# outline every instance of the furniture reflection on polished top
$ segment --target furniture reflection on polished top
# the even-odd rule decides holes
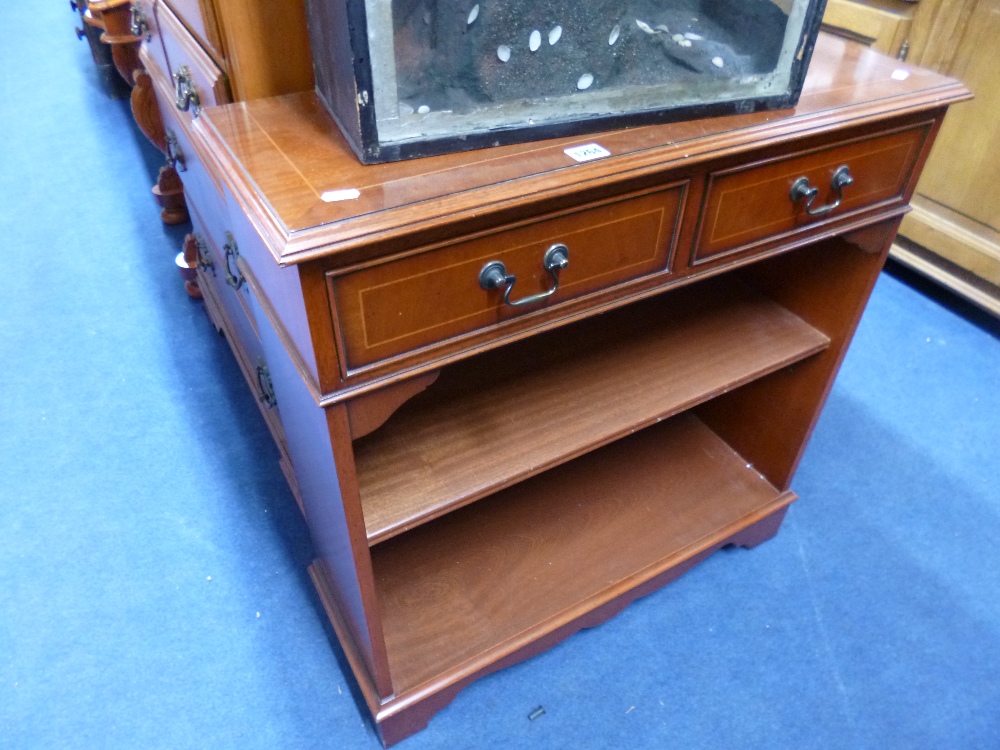
[[[182,134],[190,133],[190,123],[202,107],[311,89],[313,84],[311,57],[306,29],[304,0],[244,3],[233,0],[133,0],[129,20],[134,39],[143,41],[136,61],[142,65],[133,75],[136,84],[131,95],[133,115],[141,130],[168,158],[153,191],[162,208],[162,221],[172,224],[187,221],[184,198],[186,160]],[[128,5],[127,0],[105,0],[105,4],[114,3]]]
[[[547,648],[582,627],[594,626],[728,544],[751,546],[775,534],[792,495],[791,479],[880,269],[948,105],[969,96],[961,84],[824,35],[797,109],[647,127],[368,167],[359,164],[314,94],[304,93],[204,109],[178,132],[195,230],[187,249],[213,319],[227,335],[269,420],[320,557],[310,571],[383,739],[388,745],[418,730],[472,680]],[[598,142],[612,156],[577,164],[564,149]]]

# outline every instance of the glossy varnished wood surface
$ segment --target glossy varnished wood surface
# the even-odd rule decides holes
[[[831,338],[830,346],[817,356],[707,402],[697,409],[700,418],[750,461],[778,488],[788,487],[817,420],[882,267],[899,219],[889,218],[864,229],[818,242],[800,250],[744,267],[737,274]]]
[[[822,38],[797,109],[673,124],[367,167],[359,164],[313,93],[204,110],[191,127],[205,165],[218,173],[242,252],[238,263],[254,292],[250,301],[275,383],[286,435],[317,552],[319,589],[384,740],[395,741],[413,732],[470,680],[545,648],[579,627],[598,623],[731,540],[760,539],[774,531],[791,496],[787,484],[826,396],[944,110],[968,94],[958,82],[893,62],[838,39]],[[672,267],[602,287],[534,314],[514,314],[471,331],[412,341],[353,372],[348,339],[384,342],[420,329],[427,313],[451,303],[452,278],[433,295],[410,279],[452,266],[452,251],[590,206],[667,190],[684,185]],[[878,141],[927,124],[927,139],[891,145],[899,154],[871,168],[885,196],[862,181],[847,212],[774,229],[764,209],[790,210],[784,174],[769,181],[779,188],[763,207],[755,203],[755,181],[777,160]],[[717,213],[735,221],[695,264],[698,227],[720,184],[744,196]],[[588,164],[574,164],[562,150],[594,140],[614,155]],[[376,300],[349,313],[341,303],[345,294]],[[301,363],[297,350],[315,345],[317,368]],[[324,201],[324,191],[353,189],[357,198]],[[804,165],[820,174],[830,165],[808,157]],[[480,294],[474,276],[461,271],[460,281]],[[747,227],[758,234],[726,242]]]
[[[240,0],[211,0],[221,30],[225,48],[226,64],[235,101],[241,101],[311,90],[313,86],[313,72],[311,50],[306,25],[305,0],[293,0],[244,2]]]
[[[225,64],[225,48],[220,32],[214,6],[211,0],[160,0],[170,6],[175,15],[182,20],[200,44],[204,46],[209,54],[224,68]]]
[[[227,78],[214,59],[196,42],[182,22],[167,5],[160,3],[156,10],[160,34],[165,51],[170,75],[176,74],[183,66],[189,70],[200,100],[200,106],[204,108],[231,102],[232,98]],[[194,116],[193,106],[184,116]]]
[[[570,463],[373,549],[373,563],[394,690],[401,694],[453,669],[475,668],[477,659],[494,659],[518,644],[515,639],[530,640],[692,555],[739,527],[775,510],[781,494],[705,426],[690,416],[681,416],[608,446],[580,461]]]
[[[808,228],[816,222],[805,210],[804,201],[792,202],[789,197],[791,184],[803,177],[819,190],[813,209],[834,203],[838,198],[830,186],[833,173],[842,166],[848,166],[854,183],[846,188],[835,212],[838,217],[878,203],[894,200],[901,204],[905,199],[905,191],[923,145],[934,122],[928,122],[874,138],[869,137],[842,144],[798,154],[793,153],[758,164],[742,165],[738,168],[710,175],[701,227],[694,251],[694,264],[724,253],[738,252],[762,241]]]
[[[226,176],[243,204],[263,213],[265,234],[272,253],[283,261],[296,262],[377,239],[386,239],[443,221],[488,213],[644,174],[690,167],[699,160],[722,153],[738,153],[792,137],[823,132],[833,127],[952,103],[969,95],[957,81],[927,71],[908,68],[853,43],[821,34],[799,104],[793,109],[622,130],[583,138],[553,140],[384,165],[362,166],[346,145],[337,128],[313,93],[243,103],[206,112],[198,126],[211,146],[231,155]],[[578,165],[563,152],[568,145],[597,141],[615,156]],[[321,197],[326,191],[357,189],[361,194],[354,200],[326,202]]]
[[[538,220],[400,259],[329,277],[330,298],[343,345],[345,378],[350,370],[489,325],[599,291],[610,289],[637,278],[668,273],[676,239],[686,186],[683,182],[639,195],[631,195]],[[485,291],[478,285],[478,275],[487,262],[503,262],[507,273],[517,276],[510,298],[514,301],[549,290],[554,283],[543,267],[545,252],[557,242],[566,245],[570,264],[559,273],[558,290],[543,302],[519,309],[503,304],[503,290]]]
[[[719,394],[822,350],[830,340],[770,300],[728,283],[713,283],[677,292],[668,303],[639,306],[599,318],[593,323],[552,333],[444,373],[436,385],[407,404],[381,428],[355,444],[356,468],[368,539],[373,544]]]

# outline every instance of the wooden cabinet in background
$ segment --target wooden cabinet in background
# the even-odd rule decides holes
[[[823,21],[823,30],[851,39],[893,57],[905,58],[909,49],[909,39],[916,3],[903,0],[827,0]]]
[[[1000,201],[995,197],[1000,185],[1000,77],[995,48],[1000,39],[1000,0],[920,0],[919,4],[893,0],[828,0],[823,27],[905,60],[962,80],[974,92],[975,100],[955,108],[948,117],[912,200],[913,212],[904,219],[892,257],[949,288],[987,310],[1000,315]]]
[[[140,128],[167,157],[167,164],[161,172],[154,193],[163,208],[162,217],[168,224],[187,220],[181,193],[185,169],[181,169],[167,131],[177,131],[167,123],[168,114],[191,121],[203,107],[312,89],[313,83],[311,54],[307,35],[303,0],[246,3],[235,0],[133,0],[132,27],[143,43],[139,54],[144,70],[137,73],[132,96],[132,111]]]
[[[948,287],[992,313],[1000,315],[1000,107],[1000,69],[996,49],[1000,39],[1000,0],[923,0],[913,29],[911,61],[962,80],[976,98],[953,109],[947,118],[913,198],[913,212],[904,219],[893,257]]]

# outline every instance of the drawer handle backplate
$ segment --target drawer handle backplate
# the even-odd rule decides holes
[[[259,359],[256,370],[259,389],[259,399],[266,408],[272,409],[277,406],[277,401],[271,377],[268,369],[263,359]]]
[[[513,307],[519,307],[533,304],[541,301],[553,295],[559,289],[559,272],[568,266],[569,260],[569,252],[566,245],[559,243],[550,247],[543,257],[543,267],[551,276],[553,284],[549,290],[514,301],[510,301],[510,295],[516,281],[516,276],[507,274],[505,265],[500,261],[491,261],[482,268],[479,274],[479,283],[482,288],[489,291],[504,288],[503,304]]]
[[[147,42],[151,40],[152,36],[150,27],[147,21],[138,5],[133,4],[130,10],[130,30],[133,36],[142,38],[144,37]]]
[[[245,279],[240,273],[238,269],[234,273],[232,269],[235,261],[239,258],[239,252],[237,244],[232,234],[226,231],[226,241],[223,247],[225,255],[225,271],[227,284],[237,291],[243,286]]]
[[[190,69],[186,66],[181,66],[177,72],[172,75],[175,87],[175,105],[178,110],[185,111],[191,111],[196,117],[200,109],[200,98],[194,83]]]
[[[805,210],[807,214],[814,217],[826,215],[840,206],[843,196],[842,192],[843,188],[852,185],[854,181],[846,165],[838,168],[834,173],[831,180],[831,189],[835,191],[837,197],[834,202],[813,208],[812,205],[819,192],[819,188],[811,186],[807,177],[801,177],[795,180],[791,187],[790,198],[794,204],[806,198]]]
[[[198,268],[204,271],[211,270],[213,277],[215,274],[215,266],[207,247],[205,240],[200,234],[195,233],[193,236],[195,244],[195,258]]]
[[[167,164],[180,172],[186,171],[186,163],[184,153],[180,146],[175,133],[168,128],[165,133],[166,153]]]

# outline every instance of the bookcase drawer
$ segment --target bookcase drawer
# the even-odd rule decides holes
[[[766,243],[812,229],[850,214],[890,201],[904,202],[914,167],[930,128],[930,124],[922,124],[878,137],[849,141],[829,148],[815,149],[784,157],[773,158],[710,173],[692,260],[692,266],[752,250]]]
[[[565,302],[589,295],[608,293],[638,278],[669,274],[686,182],[581,207],[506,229],[419,251],[385,262],[327,273],[329,293],[346,363],[345,373],[398,355],[439,344],[471,332],[556,308]],[[549,262],[562,251],[566,264],[554,269]]]

